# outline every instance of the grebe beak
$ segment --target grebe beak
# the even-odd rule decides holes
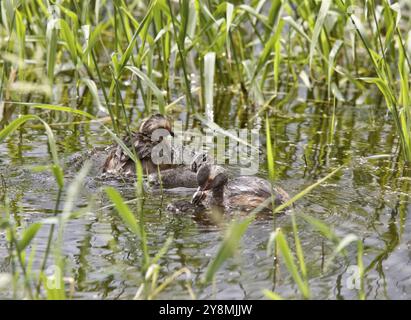
[[[199,186],[197,190],[194,194],[192,198],[191,203],[195,205],[200,205],[203,199],[205,198],[206,194],[204,191],[203,192]]]

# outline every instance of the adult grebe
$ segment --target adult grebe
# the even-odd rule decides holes
[[[144,173],[150,173],[157,172],[158,166],[152,161],[152,149],[162,141],[162,137],[156,140],[152,138],[154,131],[161,129],[165,130],[172,136],[174,136],[169,120],[161,114],[155,114],[143,120],[138,131],[131,134],[131,136],[126,136],[123,140],[126,146],[131,150],[132,150],[133,145],[137,156],[141,162]],[[129,175],[127,174],[135,174],[135,163],[123,150],[120,145],[118,145],[113,147],[106,159],[103,168],[103,172],[116,175],[119,174]],[[168,169],[174,166],[171,164],[160,164],[159,166],[160,170]]]
[[[217,206],[222,207],[226,210],[231,211],[236,210],[249,212],[264,204],[264,210],[271,209],[271,201],[265,201],[274,195],[274,205],[280,205],[289,199],[289,195],[281,188],[272,186],[270,182],[261,178],[253,176],[241,176],[229,179],[225,169],[220,166],[205,163],[201,166],[197,173],[197,178],[198,188],[192,199],[192,203],[198,205],[202,204],[208,206]]]

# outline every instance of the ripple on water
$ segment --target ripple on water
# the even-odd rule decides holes
[[[365,286],[367,298],[409,299],[411,290],[411,223],[409,199],[409,180],[402,178],[396,164],[389,160],[357,161],[356,157],[387,153],[385,143],[370,143],[370,139],[377,138],[363,129],[367,112],[360,112],[347,106],[338,116],[338,129],[329,150],[321,140],[323,130],[312,130],[320,127],[325,118],[311,109],[290,109],[291,117],[284,120],[276,119],[285,128],[278,137],[276,167],[279,185],[293,196],[328,173],[339,164],[347,164],[344,170],[297,202],[297,211],[321,220],[331,227],[340,238],[352,232],[363,240],[365,250],[364,263],[366,270]],[[109,185],[117,187],[127,200],[136,197],[133,184],[88,177],[84,183],[85,189],[75,198],[75,209],[83,209],[92,195],[96,201],[90,212],[69,221],[65,227],[63,252],[68,262],[67,275],[74,277],[76,284],[75,297],[81,299],[113,299],[134,297],[142,281],[140,270],[143,255],[138,237],[130,233],[114,209],[105,208],[109,203],[100,188]],[[178,199],[190,199],[191,192],[175,190],[163,196],[157,192],[148,193],[144,206],[148,245],[151,255],[157,254],[171,235],[174,239],[166,255],[159,260],[161,280],[184,267],[191,271],[191,280],[182,275],[160,294],[159,299],[189,298],[186,279],[197,290],[211,259],[215,257],[224,236],[224,228],[215,224],[207,215],[174,215],[165,210],[168,203]],[[277,217],[274,225],[271,219],[263,219],[252,223],[241,241],[239,254],[225,262],[217,273],[215,285],[208,285],[198,294],[200,298],[246,299],[263,298],[262,289],[274,290],[282,296],[290,298],[301,297],[280,256],[277,268],[272,256],[266,254],[266,244],[274,227],[280,227],[286,232],[289,243],[293,247],[292,229],[289,215]],[[5,177],[14,219],[22,226],[53,216],[57,193],[55,180],[50,172],[33,173],[29,168],[36,165],[49,163],[49,156],[44,135],[27,129],[27,134],[32,134],[23,149],[23,156],[6,144],[0,144],[0,173]],[[347,282],[350,276],[349,267],[357,264],[356,247],[354,243],[347,247],[347,256],[335,258],[327,270],[323,270],[324,262],[331,257],[334,246],[307,223],[297,218],[300,238],[309,275],[309,283],[313,297],[320,299],[355,299],[358,291],[349,289]],[[33,270],[38,269],[44,254],[49,233],[49,225],[44,225],[35,237],[36,257],[33,262]],[[96,127],[88,139],[81,138],[77,147],[64,151],[66,155],[93,145],[104,145],[109,139]],[[4,233],[0,233],[0,271],[11,270],[7,260],[8,253],[5,243]],[[392,129],[382,122],[378,137],[386,141]],[[67,184],[77,172],[66,172]],[[66,191],[64,191],[58,213],[63,209]],[[259,176],[266,176],[266,169],[262,164]],[[66,133],[61,132],[57,139],[62,141]],[[8,295],[0,290],[0,297]],[[357,123],[350,121],[356,115]],[[134,211],[136,206],[129,204]]]

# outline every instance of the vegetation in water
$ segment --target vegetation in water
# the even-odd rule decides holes
[[[128,149],[121,139],[135,129],[139,119],[156,112],[185,120],[186,128],[202,128],[209,118],[226,135],[228,129],[264,126],[261,132],[265,159],[260,173],[274,183],[284,180],[291,173],[305,175],[290,191],[291,199],[273,210],[271,232],[265,233],[264,248],[271,263],[267,285],[258,289],[261,298],[318,298],[319,290],[310,286],[310,278],[326,277],[337,261],[347,266],[354,265],[358,276],[353,298],[374,298],[365,291],[367,274],[382,268],[382,263],[399,244],[406,228],[409,175],[408,165],[411,161],[411,96],[409,84],[411,62],[410,6],[407,1],[369,0],[271,0],[227,1],[173,0],[110,0],[90,1],[66,0],[1,0],[0,8],[0,266],[0,291],[5,290],[6,297],[37,299],[70,299],[79,297],[78,275],[71,275],[64,230],[75,220],[110,212],[118,214],[117,225],[124,224],[123,232],[131,239],[138,264],[128,271],[137,288],[133,296],[142,300],[172,296],[167,288],[183,287],[185,298],[213,297],[224,283],[224,264],[241,259],[245,235],[251,226],[257,223],[258,209],[245,218],[223,217],[219,225],[219,244],[199,271],[182,263],[177,269],[167,270],[164,266],[173,254],[179,235],[171,233],[153,248],[153,217],[147,214],[146,203],[151,196],[143,191],[143,172],[138,162],[132,200],[127,200],[114,186],[104,186],[103,196],[109,199],[109,204],[88,195],[86,204],[77,202],[89,174],[90,166],[87,162],[79,172],[69,175],[63,163],[73,153],[91,147],[90,132],[96,131],[102,145],[117,143],[136,161],[135,150]],[[373,260],[365,259],[367,253],[374,254],[372,244],[366,244],[361,229],[338,231],[332,220],[309,214],[300,204],[309,193],[323,186],[332,188],[341,178],[376,163],[376,172],[364,173],[365,181],[394,189],[397,202],[389,225],[396,230],[394,239],[385,240],[392,233],[375,234],[388,245]],[[28,205],[14,196],[17,186],[8,184],[10,167],[50,172],[54,179],[46,199],[53,204],[46,217],[35,217],[35,209],[27,221],[22,221],[19,213]],[[321,261],[315,265],[301,235],[302,228],[313,235],[321,248]],[[31,163],[29,153],[32,133],[44,148],[40,163]],[[350,146],[354,132],[369,132],[367,146]],[[276,282],[292,283],[294,290],[276,290]],[[285,224],[278,221],[285,208],[290,208]],[[290,138],[290,126],[297,134],[296,144]],[[35,242],[41,232],[45,233],[45,243]],[[350,211],[350,199],[340,199]],[[330,195],[323,202],[334,208]],[[289,171],[294,164],[301,171]],[[347,117],[348,107],[354,111]]]

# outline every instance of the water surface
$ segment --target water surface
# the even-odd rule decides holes
[[[336,109],[336,131],[330,137],[331,109],[329,105],[296,99],[272,115],[272,131],[276,144],[276,183],[293,195],[321,178],[341,164],[346,165],[340,172],[297,202],[297,211],[318,218],[332,227],[339,236],[343,237],[351,233],[362,239],[365,247],[364,264],[366,269],[365,292],[367,299],[411,299],[411,266],[410,262],[411,228],[409,193],[410,181],[396,158],[364,159],[371,155],[396,154],[398,143],[392,123],[383,110],[372,103],[360,107],[352,103],[339,104]],[[209,263],[216,253],[224,236],[224,228],[210,222],[209,218],[170,213],[165,210],[168,203],[177,199],[190,199],[190,193],[166,193],[162,196],[148,193],[144,204],[149,250],[154,256],[171,235],[173,240],[168,253],[159,261],[162,279],[185,266],[191,271],[191,277],[181,276],[156,297],[165,299],[190,298],[186,285],[188,280],[199,299],[259,299],[264,297],[262,289],[270,289],[287,298],[300,298],[298,289],[281,261],[277,267],[272,256],[267,256],[266,245],[271,232],[277,227],[282,227],[292,242],[291,223],[289,215],[279,216],[275,219],[261,219],[253,222],[242,239],[237,255],[227,261],[219,271],[214,284],[202,287],[200,283]],[[75,299],[132,299],[142,282],[141,272],[142,254],[138,239],[126,228],[114,209],[105,207],[109,204],[100,189],[109,183],[89,177],[75,202],[78,209],[93,202],[91,210],[81,216],[69,221],[65,229],[63,250],[67,263],[66,276],[75,278]],[[14,219],[20,227],[53,216],[57,192],[55,181],[49,171],[33,173],[33,167],[51,163],[45,135],[41,127],[27,126],[0,145],[0,172],[4,177]],[[314,299],[356,299],[358,292],[347,285],[351,275],[350,266],[356,265],[356,244],[349,245],[346,257],[339,257],[324,271],[324,262],[331,257],[334,246],[302,220],[298,218],[299,232],[308,269],[309,283]],[[111,138],[96,124],[75,125],[53,126],[61,158],[65,161],[76,152],[110,144]],[[36,256],[32,269],[37,271],[46,247],[49,227],[45,224],[34,239]],[[0,234],[0,271],[7,272],[11,268],[6,247],[5,236]],[[133,185],[110,182],[118,187],[126,198],[134,196]],[[268,176],[263,158],[258,175]],[[227,130],[231,121],[220,119],[216,121]],[[8,290],[2,289],[0,294],[3,298],[12,296]],[[66,175],[68,181],[76,174],[68,169]]]

